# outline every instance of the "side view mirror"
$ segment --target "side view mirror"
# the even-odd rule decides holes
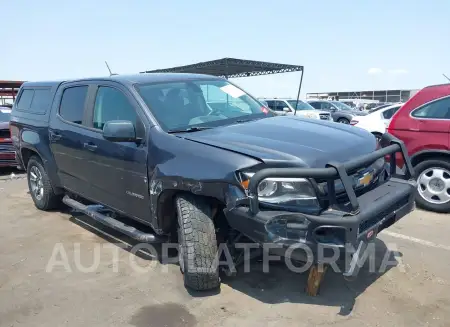
[[[285,112],[291,112],[291,111],[288,107],[284,107],[283,110]]]
[[[137,142],[136,132],[134,124],[130,121],[118,120],[112,120],[114,121],[109,121],[104,124],[103,131],[103,137],[107,140],[114,142]]]
[[[329,109],[331,113],[332,112],[336,112],[337,110],[337,109],[332,107],[332,108]]]

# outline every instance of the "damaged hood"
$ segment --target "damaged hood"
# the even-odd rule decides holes
[[[362,129],[348,125],[325,121],[286,116],[278,116],[238,124],[219,127],[187,134],[186,132],[177,136],[193,141],[243,154],[260,160],[266,163],[283,162],[289,161],[299,165],[313,167],[324,167],[328,162],[333,161],[343,162],[374,151],[376,147],[376,141],[372,134]]]

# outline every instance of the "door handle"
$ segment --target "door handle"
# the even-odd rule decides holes
[[[50,139],[54,141],[60,140],[62,137],[62,135],[57,132],[51,131],[50,134]]]
[[[89,142],[90,143],[85,143],[84,142],[83,147],[90,151],[95,151],[97,149],[97,145],[94,144]]]

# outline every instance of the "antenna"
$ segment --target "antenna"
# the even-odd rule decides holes
[[[107,62],[105,60],[105,63],[110,74],[110,76],[117,75],[119,74],[113,73],[112,73],[110,68]]]
[[[450,78],[448,77],[444,74],[441,74],[447,79],[450,83]]]

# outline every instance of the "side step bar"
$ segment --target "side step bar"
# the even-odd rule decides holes
[[[155,234],[145,233],[135,228],[136,227],[129,226],[111,217],[105,215],[99,212],[104,207],[99,205],[95,205],[89,206],[83,204],[65,195],[62,201],[68,206],[76,210],[83,213],[92,218],[96,221],[106,226],[116,230],[122,233],[139,241],[149,243],[160,243],[168,241],[166,238],[159,236]]]

